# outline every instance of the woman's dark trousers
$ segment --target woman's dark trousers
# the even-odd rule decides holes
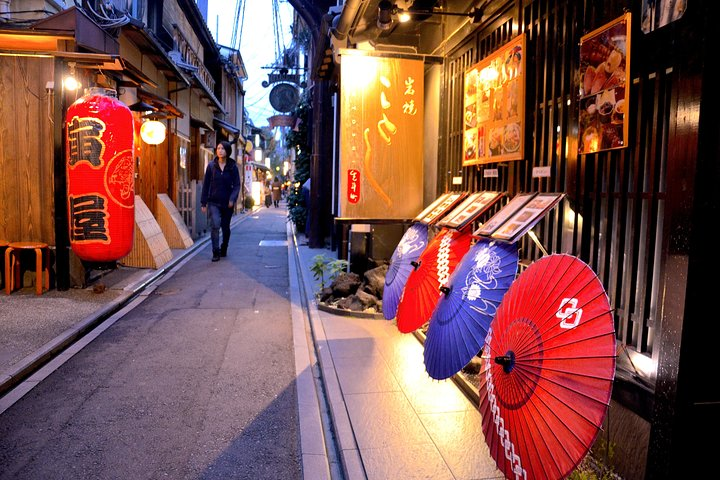
[[[230,223],[232,215],[232,209],[228,207],[210,203],[208,206],[210,215],[211,231],[211,240],[213,252],[213,256],[226,256],[230,235]],[[222,231],[222,243],[220,243],[220,231]]]

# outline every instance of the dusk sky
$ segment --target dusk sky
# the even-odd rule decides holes
[[[240,19],[236,36],[240,38],[239,47],[249,78],[243,83],[246,91],[245,104],[247,111],[255,126],[262,127],[268,124],[267,118],[278,113],[269,104],[268,95],[272,87],[264,88],[261,83],[268,80],[268,74],[273,71],[264,67],[275,65],[277,43],[281,48],[291,46],[291,29],[294,9],[286,0],[208,0],[208,27],[221,45],[238,48],[238,44],[232,46],[233,25],[238,2],[245,2],[244,20]],[[274,2],[278,3],[280,15],[278,29],[284,37],[277,42],[273,39],[275,30],[273,8]]]

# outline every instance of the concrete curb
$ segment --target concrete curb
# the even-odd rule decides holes
[[[305,313],[307,309],[304,285],[299,280],[301,265],[292,226],[288,223],[287,230],[290,297],[296,376],[298,410],[303,477],[309,479],[327,480],[338,477],[331,474],[331,453],[333,449],[324,431],[321,410],[321,400],[316,387],[314,373],[317,366],[314,351]]]
[[[309,317],[309,323],[317,357],[321,372],[321,376],[318,380],[325,394],[325,401],[328,406],[332,430],[339,453],[339,457],[343,472],[343,478],[349,480],[367,480],[367,476],[364,468],[355,436],[332,357],[316,300],[310,291],[306,296],[308,301],[307,310]],[[313,282],[308,277],[309,271],[301,270],[298,275],[306,286],[312,286]]]

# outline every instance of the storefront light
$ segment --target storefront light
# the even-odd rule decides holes
[[[157,145],[162,143],[166,137],[166,127],[162,122],[155,120],[148,120],[143,122],[140,131],[141,138],[146,143],[152,145]]]
[[[76,66],[75,62],[69,62],[68,64],[69,68],[69,72],[68,76],[64,79],[63,84],[64,88],[69,91],[74,91],[78,90],[81,86],[80,82],[75,78],[75,66]]]

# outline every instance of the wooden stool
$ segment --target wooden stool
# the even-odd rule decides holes
[[[20,254],[24,251],[31,250],[35,250],[36,290],[37,295],[43,294],[43,284],[48,291],[49,289],[49,248],[46,243],[38,242],[12,242],[8,244],[5,253],[5,286],[6,294],[10,294],[15,288],[22,288],[21,273]]]
[[[0,272],[4,272],[4,255],[7,245],[8,247],[9,242],[6,240],[0,239]],[[3,281],[2,287],[0,287],[0,288],[4,288],[5,283],[4,280],[4,275],[1,275],[0,277]]]

